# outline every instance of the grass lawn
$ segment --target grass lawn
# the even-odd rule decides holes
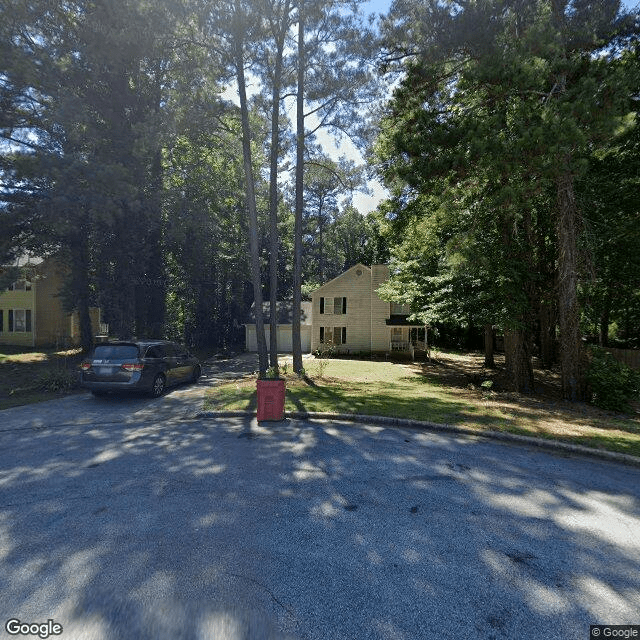
[[[559,397],[559,376],[555,373],[536,370],[537,385],[534,393],[526,395],[509,392],[503,369],[489,370],[482,367],[483,358],[480,354],[438,353],[436,361],[421,363],[395,363],[380,361],[341,359],[305,360],[306,380],[287,375],[286,411],[333,412],[389,416],[465,426],[477,430],[490,429],[561,440],[567,442],[640,456],[640,413],[618,414],[604,411],[583,403],[574,404],[561,401]],[[210,410],[256,410],[255,378],[248,378],[211,389],[204,407]],[[492,380],[492,389],[488,391],[479,386],[486,380]]]
[[[8,346],[0,345],[0,409],[56,398],[77,390],[78,366],[82,358],[79,350],[59,351],[52,349],[33,351]]]

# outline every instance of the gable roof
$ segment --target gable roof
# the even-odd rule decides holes
[[[361,263],[357,263],[336,277],[320,286],[311,293],[315,293],[320,291],[326,287],[335,283],[342,279],[348,274],[352,271],[359,268],[365,270],[370,273],[372,268],[366,266]]]

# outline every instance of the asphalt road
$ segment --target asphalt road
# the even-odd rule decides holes
[[[129,640],[185,640],[283,638],[320,639],[588,639],[590,624],[640,624],[640,469],[467,437],[349,424],[288,421],[263,427],[248,419],[195,419],[198,387],[175,390],[157,402],[145,398],[96,400],[87,394],[0,413],[0,637],[14,638],[3,629],[8,619],[62,624],[62,639]]]

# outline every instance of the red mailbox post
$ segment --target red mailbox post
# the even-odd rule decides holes
[[[271,379],[267,380],[257,380],[257,421],[278,421],[283,419],[284,415],[285,393],[285,379]]]

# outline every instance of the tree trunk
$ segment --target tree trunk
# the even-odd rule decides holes
[[[558,256],[558,308],[560,335],[560,351],[562,392],[563,398],[572,401],[583,400],[585,396],[584,357],[579,324],[579,309],[577,295],[577,261],[576,224],[577,212],[574,193],[573,177],[567,168],[557,179],[557,194],[558,214],[557,218]]]
[[[484,342],[485,352],[484,367],[489,368],[495,368],[494,355],[494,348],[493,325],[489,324],[485,324],[484,329]]]
[[[604,300],[602,313],[600,318],[599,337],[599,345],[602,347],[608,347],[609,330],[611,306],[612,300],[611,289],[611,285],[608,284]]]
[[[529,393],[533,391],[534,387],[533,369],[531,359],[531,351],[529,342],[525,330],[521,329],[505,329],[505,354],[508,364],[507,370],[511,378],[514,390],[520,392]]]
[[[278,320],[277,316],[278,268],[279,239],[278,234],[278,160],[280,147],[279,122],[282,75],[283,54],[290,3],[286,0],[278,29],[274,35],[276,43],[276,54],[272,92],[272,110],[270,160],[270,196],[269,200],[270,216],[270,306],[271,310],[270,323],[270,366],[278,371],[278,355],[277,332]]]
[[[89,309],[90,309],[89,268],[89,251],[87,235],[85,230],[81,229],[77,241],[72,243],[72,256],[71,263],[73,288],[76,300],[76,309],[78,313],[80,334],[80,342],[83,353],[88,353],[92,351],[93,345],[93,331]]]
[[[301,292],[302,258],[302,216],[304,200],[304,141],[305,137],[304,124],[304,68],[305,62],[303,12],[303,0],[299,0],[298,13],[298,64],[297,75],[296,156],[294,240],[293,306],[292,336],[293,342],[293,371],[299,374],[303,372],[301,337],[301,308],[302,296]]]
[[[253,174],[251,147],[251,133],[250,129],[244,69],[244,58],[242,41],[238,35],[235,45],[235,61],[241,113],[243,160],[246,187],[247,209],[248,214],[251,269],[254,298],[257,342],[259,362],[259,376],[263,378],[268,367],[268,357],[264,331],[263,301],[260,268],[257,214]],[[242,19],[240,14],[238,19]]]
[[[551,302],[547,301],[541,301],[539,307],[539,324],[540,356],[541,364],[544,369],[549,369],[553,366],[554,358],[555,323],[553,310]]]
[[[148,299],[148,307],[146,317],[146,334],[153,338],[159,339],[164,337],[164,328],[166,312],[166,296],[167,290],[165,274],[165,253],[163,249],[162,208],[161,198],[163,178],[162,159],[162,152],[158,149],[154,154],[152,166],[151,185],[150,225],[151,229],[149,240],[150,246],[150,253],[148,259],[147,272],[149,280]]]

